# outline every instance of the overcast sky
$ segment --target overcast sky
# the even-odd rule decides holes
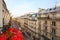
[[[14,18],[15,17],[23,15],[29,12],[37,12],[37,9],[40,8],[47,8],[54,7],[55,3],[57,2],[58,5],[60,5],[60,0],[5,0],[7,7],[10,12],[11,14],[12,12],[11,16],[12,14]]]

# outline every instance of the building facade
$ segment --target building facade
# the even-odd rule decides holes
[[[59,26],[60,20],[59,22],[60,17],[59,19],[60,15],[60,7],[54,7],[56,8],[51,8],[47,10],[42,10],[38,15],[38,20],[40,23],[39,28],[40,26],[40,31],[39,29],[41,36],[41,40],[60,40],[60,32],[59,34],[60,30],[60,26],[59,28],[60,24]]]
[[[16,21],[20,23],[21,30],[24,30],[24,17],[17,17],[16,19],[18,20]]]
[[[27,32],[30,32],[32,38],[35,40],[35,39],[38,40],[39,36],[38,35],[38,24],[37,17],[37,13],[32,13],[34,14],[30,14],[32,15],[28,17],[28,28],[31,29]]]
[[[38,13],[35,13],[27,15],[27,14],[23,17],[24,21],[23,24],[24,22],[23,26],[24,24],[24,30],[29,36],[35,40],[60,40],[60,6],[56,7],[48,9],[43,9],[39,8]],[[21,20],[22,20],[22,19],[21,18]]]
[[[3,27],[4,25],[8,25],[10,20],[10,14],[6,6],[6,4],[4,0],[0,0],[0,27]]]

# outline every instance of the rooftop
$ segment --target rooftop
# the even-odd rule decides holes
[[[41,11],[40,14],[48,13],[53,12],[60,12],[60,6],[56,6],[58,7],[50,8],[46,9]]]

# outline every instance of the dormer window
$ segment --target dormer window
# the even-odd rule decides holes
[[[49,10],[51,11],[53,9],[50,8]]]
[[[53,14],[52,17],[52,19],[56,19],[56,14]]]
[[[32,17],[35,17],[35,15],[32,15]]]
[[[53,8],[53,10],[57,9],[55,8],[57,7]]]

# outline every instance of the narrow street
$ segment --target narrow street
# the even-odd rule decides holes
[[[22,32],[24,39],[25,40],[32,40],[32,39],[26,32]]]
[[[13,21],[12,20],[11,27],[17,28],[20,32],[19,27],[20,29],[20,27],[18,23],[19,22]],[[24,31],[22,33],[23,36],[23,40],[32,40],[32,38],[30,38],[28,34]]]
[[[12,27],[17,28],[18,30],[19,26],[18,23],[14,21],[12,21],[11,26]]]

